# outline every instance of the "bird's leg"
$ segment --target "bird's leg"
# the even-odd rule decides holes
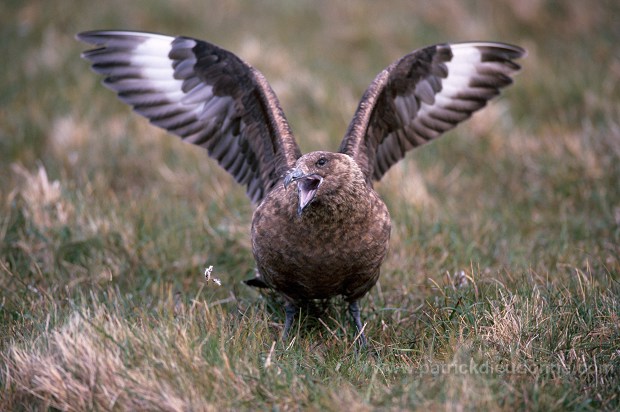
[[[365,335],[363,331],[363,326],[361,322],[360,315],[360,309],[357,301],[354,301],[349,304],[349,312],[353,318],[359,335],[359,339],[362,347],[366,347],[367,343]]]
[[[285,307],[285,321],[284,330],[282,336],[282,341],[286,341],[293,322],[295,315],[297,312],[297,306],[290,302],[286,302]]]

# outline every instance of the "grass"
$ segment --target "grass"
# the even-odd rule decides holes
[[[111,1],[93,8],[91,2],[49,1],[4,1],[0,6],[0,106],[0,410],[148,410],[289,409],[616,410],[620,405],[620,76],[620,6],[613,1],[395,2],[390,3],[264,2]],[[291,343],[277,342],[284,315],[277,301],[240,284],[255,271],[248,235],[252,209],[243,191],[202,152],[158,131],[117,102],[78,56],[83,47],[72,38],[76,32],[95,28],[127,28],[197,36],[234,51],[260,69],[273,84],[303,149],[336,148],[361,94],[377,72],[410,49],[433,43],[477,39],[501,40],[521,45],[530,51],[516,84],[484,111],[446,137],[411,154],[377,186],[394,219],[391,246],[379,283],[361,303],[372,353],[356,353],[353,328],[341,301],[335,299],[322,313],[300,316]],[[222,286],[203,281],[203,270],[212,264]]]

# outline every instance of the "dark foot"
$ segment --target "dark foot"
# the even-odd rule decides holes
[[[294,304],[287,302],[285,305],[285,321],[284,330],[282,336],[282,341],[287,341],[288,335],[297,312],[297,308]]]
[[[360,315],[360,309],[357,300],[349,304],[349,312],[353,318],[357,329],[357,333],[359,334],[359,338],[362,349],[367,346],[367,341],[365,335],[363,331],[363,326],[361,322]]]

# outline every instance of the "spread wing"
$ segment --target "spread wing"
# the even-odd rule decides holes
[[[105,76],[104,85],[117,92],[119,98],[152,123],[180,137],[186,141],[206,148],[209,154],[241,184],[247,186],[247,194],[254,203],[259,202],[301,155],[275,94],[261,73],[231,53],[206,42],[187,37],[172,37],[156,34],[126,31],[94,31],[77,34],[77,39],[99,47],[85,52],[81,56],[90,61],[94,71]]]
[[[499,94],[500,89],[512,83],[511,75],[521,68],[513,60],[525,56],[525,51],[519,47],[501,43],[481,42],[454,44],[441,44],[417,50],[403,57],[379,73],[362,98],[357,110],[340,147],[340,152],[352,156],[364,172],[368,181],[379,180],[389,168],[405,156],[407,151],[438,137],[461,122],[486,105],[487,101]]]

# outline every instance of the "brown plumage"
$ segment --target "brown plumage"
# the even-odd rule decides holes
[[[349,308],[364,344],[358,302],[375,284],[387,252],[390,233],[390,218],[387,208],[372,187],[373,180],[378,180],[411,149],[438,137],[481,108],[504,87],[512,83],[511,77],[520,67],[513,61],[525,54],[522,48],[501,43],[481,42],[436,45],[417,50],[398,60],[378,74],[365,93],[337,153],[321,151],[301,155],[275,94],[261,73],[233,54],[206,42],[191,38],[125,31],[96,31],[78,34],[78,39],[100,47],[83,53],[95,71],[106,76],[104,84],[117,92],[119,97],[152,122],[191,143],[202,146],[241,184],[246,186],[248,196],[257,205],[252,222],[252,245],[259,275],[247,284],[272,288],[283,296],[286,302],[286,319],[283,337],[287,335],[299,304],[304,301],[343,295],[350,304]]]

